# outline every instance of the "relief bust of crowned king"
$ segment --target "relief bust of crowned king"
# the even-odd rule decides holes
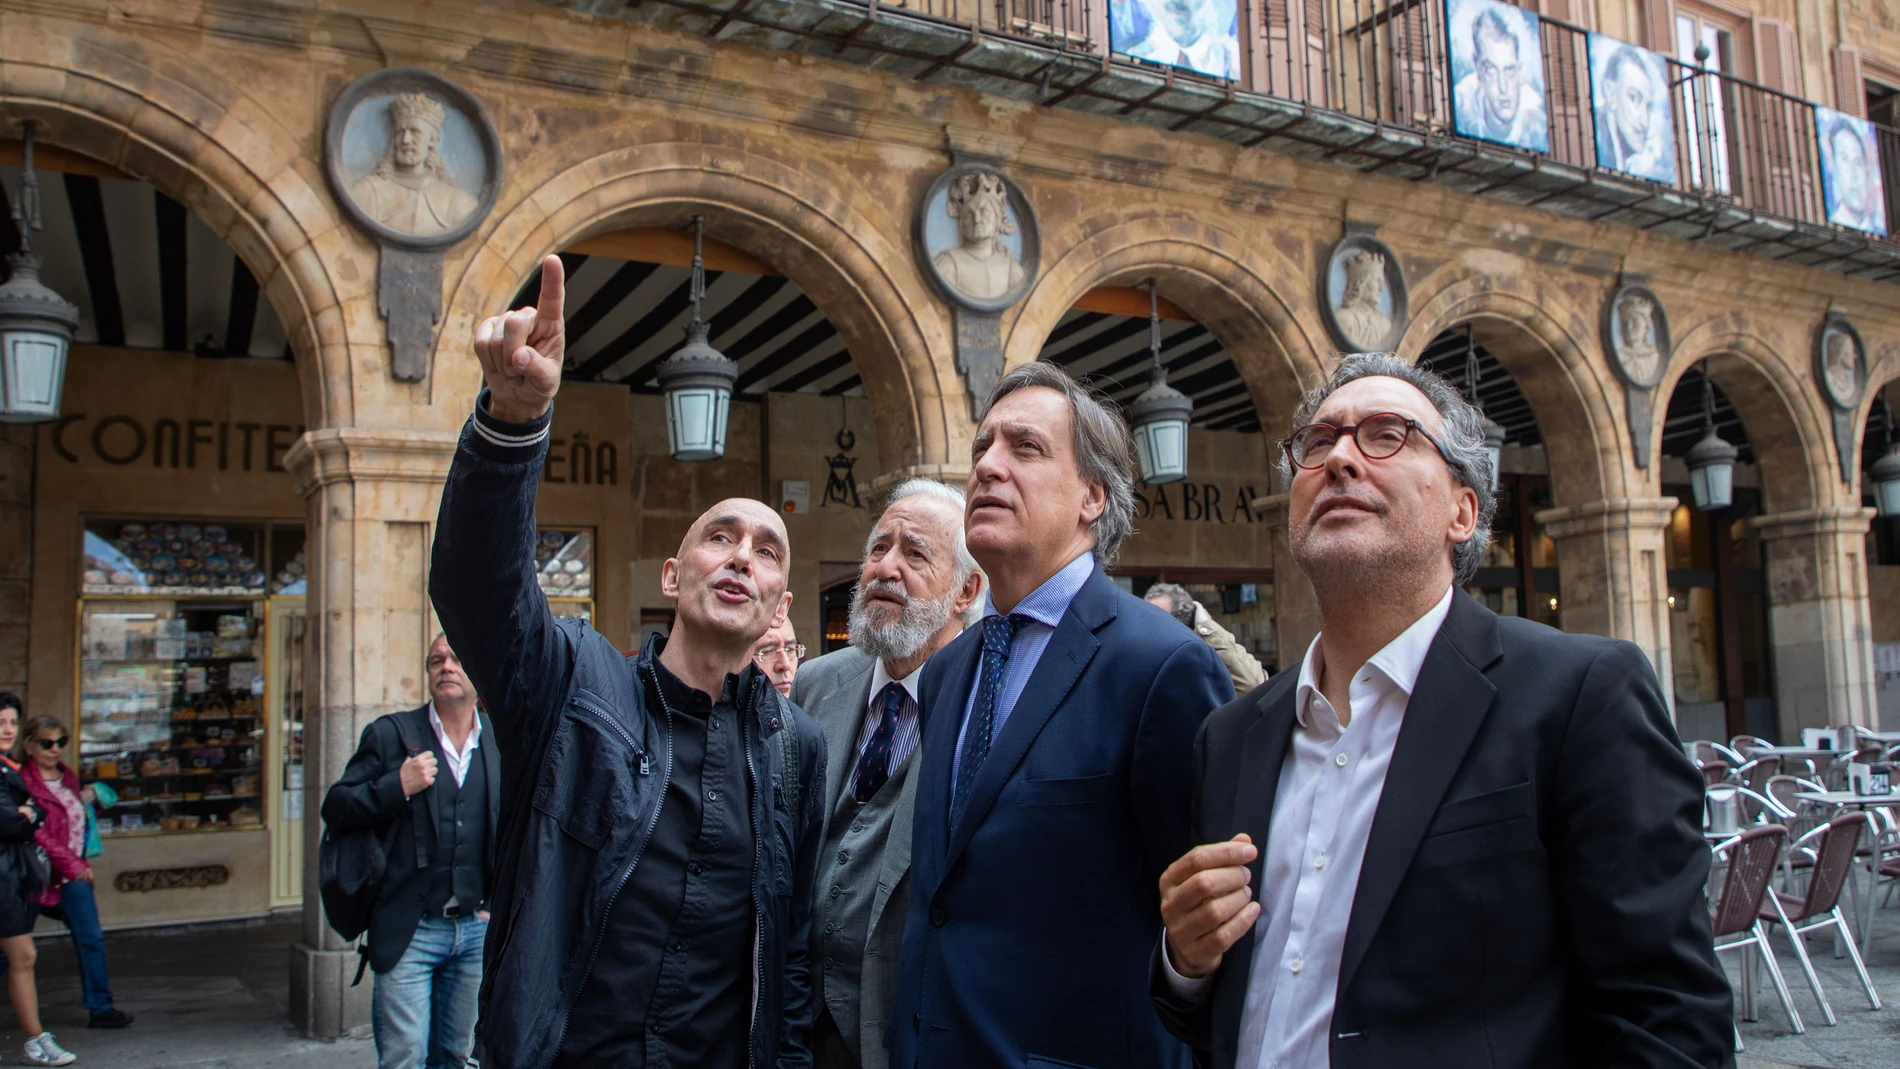
[[[352,184],[349,194],[363,212],[378,223],[398,233],[419,236],[436,235],[456,228],[477,209],[477,198],[455,182],[441,156],[440,143],[445,114],[442,104],[419,91],[394,95],[388,106],[390,134],[387,150],[375,168]]]

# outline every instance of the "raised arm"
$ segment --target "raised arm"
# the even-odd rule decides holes
[[[1710,864],[1708,847],[1700,835],[1701,779],[1681,750],[1654,673],[1638,647],[1620,641],[1605,648],[1588,671],[1574,707],[1556,773],[1550,844],[1560,916],[1566,922],[1581,1059],[1589,1064],[1652,1067],[1731,1065],[1731,996],[1727,978],[1714,959],[1705,890]]]
[[[535,577],[535,500],[564,353],[564,276],[559,257],[549,256],[544,263],[538,305],[484,321],[475,332],[475,348],[487,384],[459,441],[442,498],[435,541],[429,590],[443,629],[474,684],[496,728],[504,754],[523,752],[557,712],[571,671],[569,640],[554,622]]]

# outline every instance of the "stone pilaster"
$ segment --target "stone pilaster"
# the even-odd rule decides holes
[[[1271,564],[1274,575],[1274,612],[1278,661],[1281,671],[1296,670],[1319,629],[1316,599],[1312,585],[1293,560],[1288,541],[1288,494],[1280,493],[1253,500],[1252,507],[1263,523],[1271,528]]]
[[[291,949],[291,1014],[294,1025],[315,1038],[334,1038],[369,1022],[371,984],[350,987],[357,968],[357,954],[325,922],[317,884],[321,801],[354,752],[363,728],[378,715],[421,704],[427,694],[424,656],[435,626],[427,595],[427,565],[439,497],[457,437],[451,432],[336,428],[308,432],[285,457],[307,504],[310,639],[315,691],[304,724],[305,799],[305,858],[302,941]]]
[[[1769,625],[1780,733],[1794,738],[1802,728],[1852,724],[1873,727],[1876,720],[1865,538],[1875,511],[1870,508],[1838,505],[1762,516],[1751,520],[1763,539],[1769,601]]]
[[[20,425],[0,425],[0,691],[11,691],[27,701],[29,606],[32,574],[33,522],[33,479],[37,427]]]
[[[1630,497],[1604,499],[1539,511],[1536,518],[1557,546],[1563,628],[1569,632],[1595,634],[1632,641],[1643,650],[1663,684],[1662,690],[1673,712],[1673,670],[1668,611],[1665,534],[1677,502],[1675,497]]]

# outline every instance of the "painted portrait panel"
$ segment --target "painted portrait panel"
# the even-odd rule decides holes
[[[1674,117],[1665,57],[1603,34],[1590,33],[1587,44],[1591,70],[1592,104],[1598,166],[1673,186],[1677,179]]]
[[[1880,236],[1888,233],[1885,195],[1874,128],[1871,122],[1826,107],[1816,106],[1816,125],[1828,222]]]
[[[1493,0],[1447,0],[1447,19],[1453,78],[1452,105],[1454,128],[1457,134],[1543,153],[1551,150],[1539,25],[1536,14]]]
[[[1155,63],[1188,69],[1205,75],[1236,80],[1240,78],[1240,53],[1238,35],[1238,8],[1236,0],[1109,0],[1111,51]]]

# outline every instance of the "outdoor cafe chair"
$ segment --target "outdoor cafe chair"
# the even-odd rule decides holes
[[[1758,793],[1764,792],[1769,779],[1780,773],[1782,758],[1778,755],[1763,755],[1746,762],[1735,770],[1745,786]]]
[[[1872,825],[1872,818],[1862,813],[1843,813],[1796,840],[1788,849],[1789,854],[1802,853],[1813,859],[1805,896],[1798,897],[1770,888],[1758,918],[1769,924],[1782,924],[1829,1026],[1837,1023],[1805,945],[1806,934],[1832,928],[1860,976],[1873,1010],[1882,1007],[1838,902],[1851,873],[1862,827]]]
[[[1740,950],[1743,1020],[1759,1020],[1755,1007],[1755,958],[1765,964],[1796,1035],[1806,1033],[1768,940],[1761,915],[1787,830],[1784,826],[1770,824],[1753,827],[1714,847],[1715,856],[1727,858],[1727,869],[1711,920],[1717,954]]]
[[[1705,780],[1705,785],[1712,786],[1723,784],[1727,779],[1732,766],[1727,761],[1715,760],[1701,762],[1699,766]]]
[[[1733,767],[1744,763],[1746,759],[1738,752],[1724,744],[1707,740],[1695,740],[1689,744],[1694,760],[1699,764],[1717,760],[1726,761]]]
[[[1755,736],[1747,734],[1733,736],[1729,744],[1732,750],[1739,754],[1746,754],[1751,748],[1771,746],[1770,742]]]

